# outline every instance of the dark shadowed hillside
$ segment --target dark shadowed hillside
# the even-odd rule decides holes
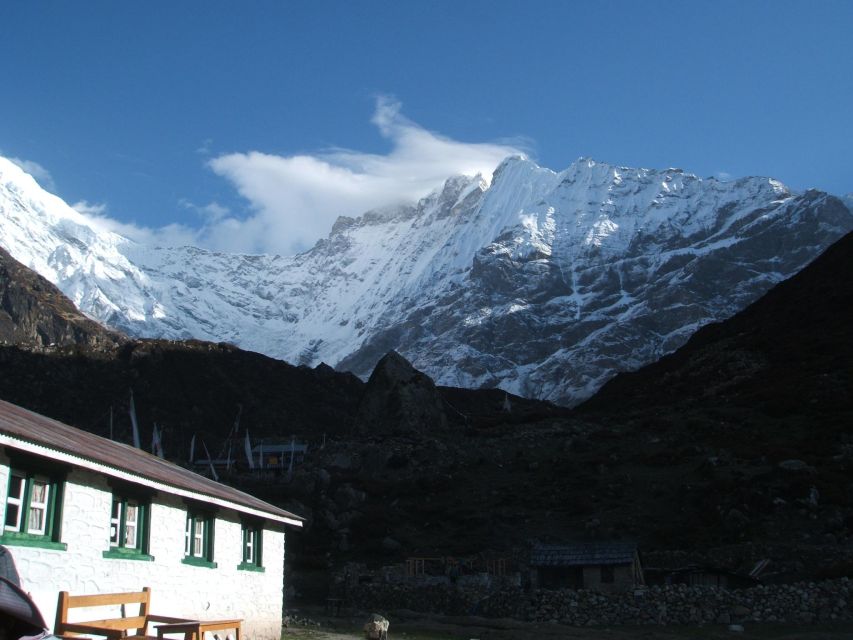
[[[787,421],[810,417],[823,417],[834,422],[848,416],[853,408],[853,234],[848,234],[796,276],[778,285],[759,300],[727,321],[703,327],[678,351],[634,373],[620,374],[584,405],[584,410],[606,412],[710,409],[740,411],[756,416]]]
[[[314,369],[298,367],[227,345],[197,342],[133,341],[111,350],[89,353],[79,348],[37,354],[14,347],[0,348],[0,397],[39,412],[102,435],[108,435],[112,407],[115,437],[130,442],[129,399],[132,388],[145,443],[154,422],[166,429],[166,454],[184,461],[192,433],[206,437],[209,445],[217,447],[227,434],[241,405],[241,423],[256,437],[288,437],[292,434],[317,435],[348,432],[363,385],[356,377],[321,366]]]
[[[848,234],[802,271],[729,320],[702,328],[679,351],[633,373],[620,374],[576,413],[619,435],[613,454],[645,461],[647,488],[643,500],[650,507],[667,502],[671,509],[648,512],[660,518],[657,532],[697,551],[701,544],[739,543],[741,550],[755,544],[784,571],[830,575],[851,574],[853,546],[853,342],[853,236]],[[655,477],[668,477],[671,484],[661,483]]]
[[[12,258],[4,248],[0,247],[0,344],[13,344],[32,349],[75,346],[85,346],[89,348],[104,348],[116,346],[127,339],[122,335],[106,329],[82,314],[53,284]]]

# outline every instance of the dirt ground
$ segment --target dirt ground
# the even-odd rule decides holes
[[[627,640],[635,638],[641,640],[708,640],[745,638],[789,640],[853,640],[853,623],[802,626],[769,624],[744,624],[744,631],[730,631],[727,625],[681,626],[662,626],[580,628],[553,624],[527,623],[513,620],[472,617],[434,616],[419,616],[410,612],[401,612],[397,615],[387,614],[390,621],[389,640]],[[302,614],[318,623],[320,626],[295,626],[285,629],[282,639],[329,640],[364,640],[362,625],[368,616],[327,617],[318,611],[306,611]]]

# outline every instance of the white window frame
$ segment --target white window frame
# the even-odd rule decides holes
[[[13,478],[19,479],[19,492],[16,497],[9,493],[6,501],[6,512],[4,518],[4,531],[20,532],[24,510],[24,497],[26,493],[27,483],[27,479],[25,475],[19,472],[12,470],[10,474],[10,491]],[[8,518],[10,506],[17,508],[17,517],[14,525],[6,524]]]
[[[64,550],[67,546],[60,541],[62,526],[62,516],[65,472],[45,473],[41,471],[43,461],[26,459],[16,462],[17,458],[13,458],[8,468],[9,472],[4,502],[5,512],[0,531],[0,544],[21,544],[31,546],[42,546]]]
[[[204,566],[215,567],[214,557],[215,514],[201,509],[197,510],[191,507],[187,512],[185,529],[184,562]]]
[[[50,516],[49,512],[51,495],[51,482],[42,476],[34,476],[30,479],[29,496],[28,520],[26,533],[33,535],[42,536],[46,535],[48,520]],[[43,487],[44,492],[43,496],[43,500],[37,500],[35,490],[37,486]],[[40,525],[33,526],[34,515],[37,519],[40,513]]]
[[[124,520],[125,524],[124,531],[125,536],[124,547],[130,549],[140,550],[139,540],[140,534],[139,528],[141,511],[142,507],[138,501],[134,500],[127,500],[122,502],[122,508],[124,511]],[[133,537],[132,541],[129,539],[131,530],[133,533]],[[130,517],[131,511],[134,515],[132,522]]]

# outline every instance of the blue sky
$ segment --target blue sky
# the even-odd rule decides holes
[[[772,175],[795,189],[815,187],[839,194],[853,191],[853,1],[579,2],[426,1],[384,2],[183,2],[6,2],[0,10],[0,154],[23,161],[45,185],[69,202],[114,219],[142,237],[149,229],[156,241],[196,241],[218,249],[288,252],[304,248],[326,232],[336,213],[357,214],[360,207],[420,194],[446,172],[488,165],[504,152],[519,148],[543,165],[560,171],[581,155],[628,166],[679,167],[699,175]]]

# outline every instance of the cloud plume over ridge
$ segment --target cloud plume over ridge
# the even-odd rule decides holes
[[[277,156],[256,151],[221,155],[208,162],[214,172],[230,181],[250,204],[251,214],[245,219],[230,217],[218,220],[200,230],[200,244],[217,249],[245,252],[292,253],[309,248],[315,241],[327,234],[336,218],[341,215],[356,216],[375,207],[416,200],[436,188],[448,177],[459,174],[482,174],[488,179],[499,162],[508,155],[522,153],[512,146],[492,143],[466,143],[453,140],[427,130],[405,118],[400,112],[400,103],[380,97],[372,120],[382,136],[392,143],[392,150],[386,155],[364,153],[345,149],[332,149],[309,155]]]
[[[339,216],[358,216],[372,209],[402,203],[412,203],[440,186],[447,178],[457,175],[481,175],[488,181],[501,160],[510,155],[524,154],[512,144],[459,142],[428,130],[402,116],[399,102],[380,97],[372,119],[381,136],[391,142],[391,150],[383,155],[338,148],[327,149],[315,153],[284,156],[255,151],[223,154],[208,160],[207,165],[217,175],[226,179],[249,204],[242,212],[213,200],[203,205],[181,197],[176,203],[179,211],[193,213],[194,223],[177,222],[159,227],[149,227],[114,217],[108,204],[80,200],[70,206],[95,229],[117,233],[144,246],[195,246],[216,251],[252,254],[261,253],[289,255],[308,249],[318,240],[326,236]],[[17,158],[7,158],[53,192],[55,187],[48,171],[38,163]]]

